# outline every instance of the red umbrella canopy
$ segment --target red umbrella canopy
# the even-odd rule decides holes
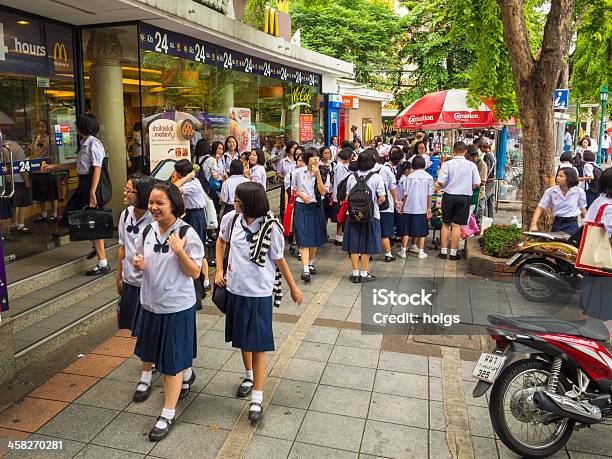
[[[419,130],[438,130],[458,128],[478,128],[491,127],[497,123],[491,105],[482,98],[479,105],[475,108],[468,106],[467,97],[467,90],[459,89],[452,89],[429,94],[417,100],[395,117],[393,126],[398,129]]]

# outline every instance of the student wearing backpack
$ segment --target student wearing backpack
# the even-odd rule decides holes
[[[376,165],[376,151],[372,149],[367,149],[358,156],[357,161],[358,171],[349,176],[347,184],[348,218],[345,224],[345,230],[343,244],[343,250],[349,253],[351,257],[352,269],[350,280],[354,283],[363,283],[372,281],[377,278],[368,272],[369,262],[369,255],[381,253],[381,230],[379,205],[385,203],[385,187],[383,178],[373,169]]]
[[[377,163],[374,169],[383,179],[385,186],[385,203],[379,205],[381,226],[381,245],[385,262],[393,262],[396,258],[391,251],[391,239],[395,233],[395,204],[397,201],[397,182],[395,176],[395,172],[391,164],[384,164],[384,160],[376,151],[375,158]]]
[[[303,159],[306,166],[293,170],[291,188],[296,197],[293,219],[293,225],[297,243],[299,247],[303,269],[301,279],[306,283],[310,282],[310,276],[316,274],[314,263],[317,248],[327,243],[327,232],[325,227],[324,212],[322,205],[322,198],[328,191],[329,181],[324,182],[319,167],[319,150],[310,146],[303,155]]]
[[[154,221],[151,225],[144,228],[137,244],[137,254],[133,260],[134,267],[142,273],[142,287],[140,293],[141,311],[137,317],[135,327],[136,340],[135,353],[144,362],[154,362],[157,370],[163,375],[164,387],[164,403],[162,412],[148,436],[150,441],[156,442],[166,437],[175,424],[175,412],[177,401],[187,396],[196,376],[191,368],[197,349],[195,317],[196,296],[193,282],[200,275],[204,249],[198,233],[180,218],[184,211],[183,197],[177,187],[171,184],[157,184],[151,189],[148,207]],[[142,379],[139,384],[150,390],[151,381]]]
[[[595,153],[589,150],[586,150],[583,155],[584,162],[583,171],[583,176],[579,179],[582,183],[584,187],[586,196],[587,209],[599,195],[598,186],[599,179],[602,174],[602,170],[595,162]]]
[[[244,167],[243,163],[240,159],[236,159],[230,164],[229,176],[223,183],[220,196],[220,202],[222,206],[222,213],[221,218],[234,209],[233,201],[236,187],[242,183],[248,181],[248,179],[244,177]]]
[[[332,189],[332,195],[333,207],[331,220],[337,224],[336,229],[336,234],[334,240],[334,246],[341,246],[343,241],[344,227],[344,223],[339,223],[337,216],[340,210],[340,203],[346,200],[346,183],[351,173],[349,170],[349,163],[354,150],[347,148],[343,148],[338,152],[337,161],[334,170],[334,181]]]

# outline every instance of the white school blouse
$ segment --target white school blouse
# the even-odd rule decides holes
[[[387,193],[387,198],[389,202],[389,206],[386,210],[382,210],[381,213],[394,213],[395,209],[395,203],[391,191],[397,188],[397,182],[394,174],[390,166],[386,164],[384,165],[377,164],[374,168],[374,170],[377,170],[379,175],[382,177],[386,187]]]
[[[584,190],[576,186],[570,188],[564,196],[559,186],[554,186],[547,189],[539,202],[538,207],[545,209],[551,206],[553,217],[575,217],[581,214],[581,209],[586,208],[586,196]]]
[[[311,174],[308,170],[308,166],[303,166],[303,167],[294,169],[292,173],[291,186],[292,193],[299,191],[308,196],[311,200],[311,202],[316,202],[315,192],[316,180],[316,174]],[[324,185],[329,190],[330,182],[330,177],[328,176],[324,184]],[[297,202],[304,202],[299,196],[296,199]]]
[[[249,259],[250,247],[250,241],[247,241],[247,232],[245,228],[253,233],[257,232],[263,220],[263,217],[256,219],[249,226],[241,214],[237,219],[232,229],[232,222],[237,211],[231,211],[223,217],[220,227],[220,237],[226,242],[231,238],[226,279],[227,290],[236,295],[250,297],[268,297],[272,295],[274,285],[276,269],[275,261],[284,258],[283,254],[285,241],[280,229],[273,225],[270,235],[270,248],[267,254],[265,266],[261,267]]]
[[[233,201],[235,196],[235,191],[237,186],[242,183],[250,181],[241,175],[233,175],[228,178],[224,181],[222,185],[220,197],[220,201],[227,204],[233,205]]]
[[[454,195],[458,195],[473,196],[473,185],[480,185],[481,181],[479,172],[476,165],[462,156],[456,156],[452,159],[444,162],[441,166],[438,181],[446,193]]]
[[[140,219],[136,219],[134,206],[128,206],[121,214],[119,218],[118,229],[118,239],[119,245],[123,246],[125,255],[122,261],[122,281],[135,287],[141,287],[142,283],[142,272],[136,269],[133,265],[133,259],[137,253],[138,239],[145,227],[153,221],[152,217],[149,211],[145,212]],[[138,234],[133,231],[127,232],[127,227],[137,228]]]
[[[182,186],[183,197],[186,210],[187,209],[204,209],[206,206],[205,196],[204,198],[205,193],[199,180],[195,178],[187,182]]]
[[[265,169],[262,165],[257,164],[257,165],[250,167],[249,172],[251,181],[262,184],[265,190],[267,182],[267,177]]]
[[[344,164],[339,161],[336,164],[334,171],[334,182],[332,192],[332,198],[333,202],[338,202],[338,196],[337,198],[338,189],[338,185],[351,173],[348,167],[348,163]]]
[[[105,156],[105,150],[100,140],[93,136],[88,136],[83,142],[77,156],[76,162],[77,164],[77,175],[88,175],[92,167],[101,167]]]
[[[142,284],[140,296],[142,307],[148,311],[158,314],[176,313],[194,307],[196,300],[195,288],[193,279],[184,272],[179,263],[178,257],[169,246],[167,253],[153,251],[156,244],[167,245],[167,240],[171,233],[176,232],[177,236],[180,227],[187,224],[179,218],[164,234],[159,234],[158,222],[154,221],[145,241],[140,235],[139,240],[139,252],[144,255],[145,267],[142,273]],[[200,238],[194,229],[190,227],[185,235],[185,244],[184,249],[188,256],[201,268],[204,255],[204,248]]]
[[[428,206],[428,200],[434,191],[434,180],[430,174],[421,169],[415,171],[407,176],[404,175],[400,180],[400,190],[398,194],[398,199],[407,198],[402,208],[402,212],[406,214],[426,214]]]

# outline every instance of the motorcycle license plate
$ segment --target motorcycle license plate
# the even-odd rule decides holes
[[[515,253],[506,263],[506,265],[510,266],[511,265],[523,254],[521,253]]]
[[[483,353],[474,368],[472,374],[474,378],[488,382],[492,384],[495,380],[507,357],[493,354]]]

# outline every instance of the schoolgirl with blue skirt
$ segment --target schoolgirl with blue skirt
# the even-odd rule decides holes
[[[395,233],[395,204],[397,201],[397,182],[394,167],[390,164],[384,164],[384,157],[383,159],[376,150],[375,156],[377,164],[374,168],[382,178],[385,186],[385,194],[387,203],[385,209],[380,209],[381,233],[381,245],[385,262],[391,262],[396,259],[391,252],[391,239]]]
[[[301,279],[306,283],[310,282],[312,275],[316,274],[314,263],[316,248],[325,244],[327,240],[324,211],[322,204],[322,197],[326,194],[329,184],[323,181],[319,167],[319,150],[311,147],[306,150],[302,158],[306,166],[293,170],[291,188],[296,197],[293,219],[294,230],[301,257],[303,268]]]
[[[250,395],[249,419],[255,423],[262,418],[263,389],[265,381],[266,361],[265,352],[274,350],[274,341],[272,328],[273,304],[279,306],[281,298],[281,272],[290,288],[292,299],[298,304],[303,301],[303,295],[295,283],[283,255],[284,243],[281,224],[270,210],[265,190],[260,183],[247,182],[237,186],[234,200],[235,210],[223,217],[216,249],[217,265],[222,267],[227,241],[230,245],[226,273],[217,269],[215,281],[217,285],[225,286],[227,294],[225,340],[241,350],[246,372],[245,378],[237,391],[238,398]]]
[[[332,159],[332,154],[330,148],[326,146],[320,147],[320,161],[319,168],[321,172],[322,179],[324,183],[329,183],[327,191],[322,199],[322,204],[324,211],[324,216],[325,226],[327,226],[327,222],[332,218],[333,207],[332,194],[332,189],[334,181],[334,171]]]
[[[340,210],[340,200],[338,197],[338,189],[340,184],[346,185],[346,180],[351,173],[349,170],[349,166],[353,150],[349,148],[342,148],[337,155],[337,161],[334,170],[334,181],[332,187],[332,203],[333,201],[331,220],[338,225],[336,225],[336,234],[334,238],[334,246],[342,246],[344,230],[344,222],[340,223],[339,224],[337,216]]]
[[[235,190],[238,185],[249,180],[243,176],[245,171],[243,162],[240,159],[236,159],[231,162],[229,169],[229,177],[223,182],[220,196],[221,210],[220,214],[221,218],[228,213],[235,209],[233,203]]]
[[[383,179],[374,169],[376,165],[375,150],[370,148],[359,154],[356,163],[358,170],[347,179],[347,198],[349,197],[352,189],[357,183],[357,179],[364,179],[371,191],[374,213],[373,219],[369,222],[351,222],[349,218],[345,223],[345,229],[342,249],[351,255],[352,271],[350,278],[353,283],[362,283],[374,281],[376,277],[368,272],[369,262],[369,255],[381,253],[381,230],[379,205],[385,201],[385,187]]]
[[[142,273],[142,286],[140,294],[142,309],[136,320],[135,329],[137,340],[134,353],[145,362],[152,362],[163,376],[164,388],[164,407],[155,425],[149,433],[149,440],[155,442],[164,439],[175,424],[175,411],[178,400],[186,397],[195,379],[195,374],[191,367],[197,352],[195,317],[196,294],[193,281],[200,276],[204,247],[198,234],[180,218],[184,211],[183,197],[175,185],[159,184],[154,186],[149,195],[149,210],[154,220],[152,224],[144,228],[138,241],[138,252],[133,261],[134,267]],[[141,380],[139,384],[150,390],[150,381]]]

